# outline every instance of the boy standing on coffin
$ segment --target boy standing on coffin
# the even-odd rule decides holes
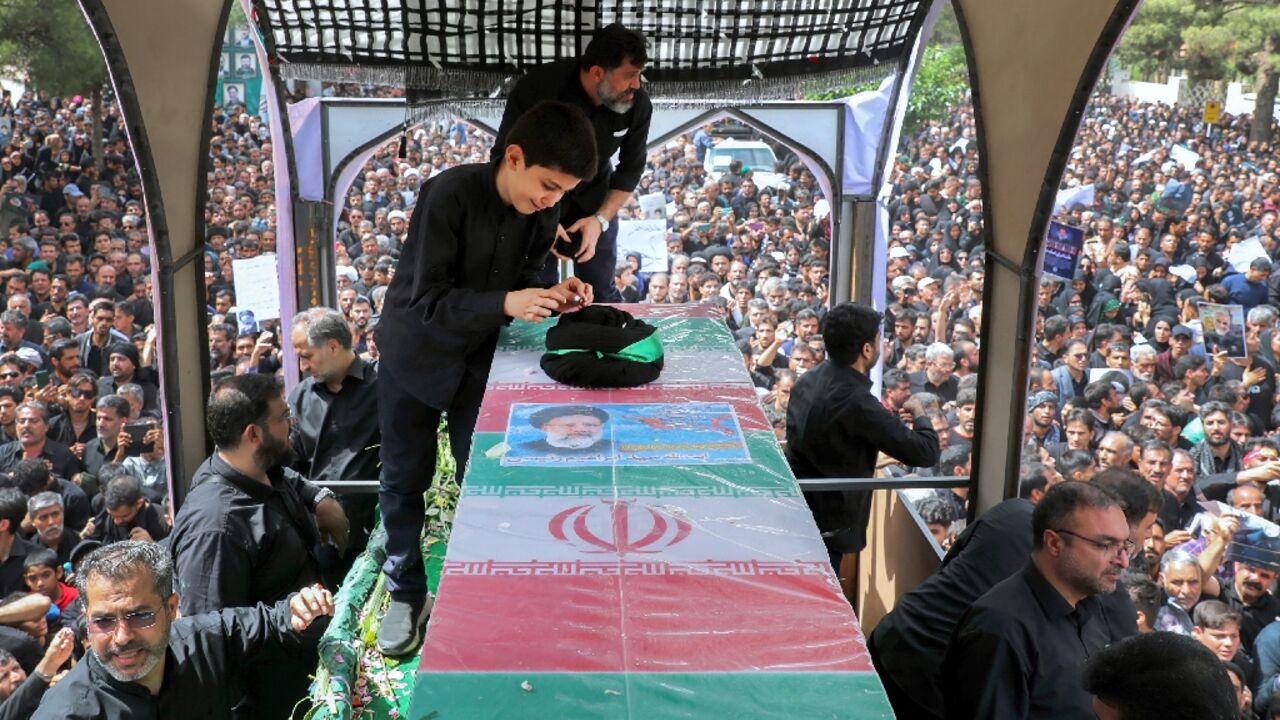
[[[429,607],[420,541],[425,515],[424,497],[436,468],[436,433],[442,413],[446,413],[458,477],[462,477],[500,327],[516,318],[539,322],[555,312],[572,312],[593,302],[591,287],[575,277],[548,288],[537,281],[560,220],[558,205],[565,193],[592,177],[598,164],[593,129],[582,111],[566,103],[549,101],[534,106],[514,123],[502,153],[490,163],[466,165],[445,171],[423,186],[411,219],[399,269],[389,287],[377,333],[380,356],[378,392],[382,470],[379,501],[387,536],[384,570],[392,600],[378,634],[378,647],[386,655],[403,656],[418,648]]]

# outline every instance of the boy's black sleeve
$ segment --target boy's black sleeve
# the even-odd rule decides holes
[[[428,190],[420,200],[421,208],[416,209],[409,242],[417,243],[413,273],[415,307],[424,324],[438,327],[448,334],[459,338],[488,333],[506,321],[503,306],[507,292],[475,290],[455,286],[464,242],[460,234],[465,218],[461,193],[452,191],[466,189],[461,185],[451,185],[445,188],[437,186]],[[476,242],[493,242],[492,238],[474,238]]]
[[[512,289],[518,290],[534,287],[548,288],[548,284],[540,279],[539,274],[544,267],[550,253],[550,249],[556,238],[556,232],[559,222],[559,211],[558,207],[546,210],[538,214],[538,223],[537,234],[522,267],[517,287]]]

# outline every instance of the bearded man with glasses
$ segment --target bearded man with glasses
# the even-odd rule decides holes
[[[320,586],[309,586],[272,605],[262,604],[179,618],[173,564],[166,550],[153,542],[123,541],[94,550],[79,569],[77,584],[85,604],[90,652],[46,695],[33,718],[43,720],[85,717],[108,718],[183,717],[197,710],[202,718],[231,718],[237,683],[227,682],[247,659],[275,649],[314,646],[327,622],[316,623],[317,618],[333,615],[333,596]]]

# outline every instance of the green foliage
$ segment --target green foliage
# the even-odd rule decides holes
[[[25,75],[32,88],[49,95],[91,94],[107,81],[105,64],[98,44],[87,24],[76,0],[4,0],[0,5],[0,64],[13,68]]]
[[[952,2],[948,0],[941,9],[930,40],[930,44],[943,46],[962,45],[963,43],[956,14]]]
[[[940,46],[931,44],[926,49],[912,87],[903,132],[912,133],[927,121],[944,119],[952,107],[965,103],[969,90],[968,71],[963,45]],[[880,83],[873,81],[849,87],[843,87],[805,95],[806,100],[835,100],[847,97],[863,91],[876,89]]]
[[[1116,55],[1123,65],[1135,71],[1138,76],[1161,82],[1169,71],[1184,71],[1192,82],[1236,80],[1248,81],[1261,63],[1258,55],[1271,39],[1271,47],[1276,47],[1280,32],[1280,5],[1264,0],[1147,0],[1117,47]]]
[[[844,86],[823,91],[807,93],[803,96],[805,100],[814,101],[822,101],[839,100],[865,91],[874,90],[879,86],[879,81],[869,81],[850,86]]]
[[[968,68],[957,19],[951,3],[947,2],[942,10],[912,86],[903,132],[913,132],[929,120],[943,120],[951,108],[966,101],[969,90]],[[817,101],[842,99],[864,91],[874,90],[880,85],[878,80],[806,94],[803,99]]]
[[[944,46],[930,45],[926,50],[913,83],[904,125],[904,133],[911,134],[928,121],[944,119],[953,107],[960,105],[966,101],[970,88],[965,51],[962,45]]]
[[[1194,82],[1220,80],[1228,78],[1228,70],[1236,43],[1231,30],[1223,26],[1201,26],[1197,25],[1185,28],[1182,33],[1183,53],[1180,64],[1187,74],[1188,79]]]
[[[1116,49],[1116,55],[1122,65],[1135,71],[1139,76],[1159,80],[1177,65],[1182,44],[1182,30],[1195,23],[1196,9],[1192,0],[1146,0]]]

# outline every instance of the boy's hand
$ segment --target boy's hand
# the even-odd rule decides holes
[[[571,277],[551,288],[558,291],[568,298],[568,302],[557,308],[557,312],[564,313],[575,312],[593,303],[593,291],[591,286],[576,277]]]
[[[527,320],[534,322],[540,322],[562,306],[568,303],[570,299],[557,287],[552,289],[532,288],[507,293],[503,305],[503,312],[509,317]]]

